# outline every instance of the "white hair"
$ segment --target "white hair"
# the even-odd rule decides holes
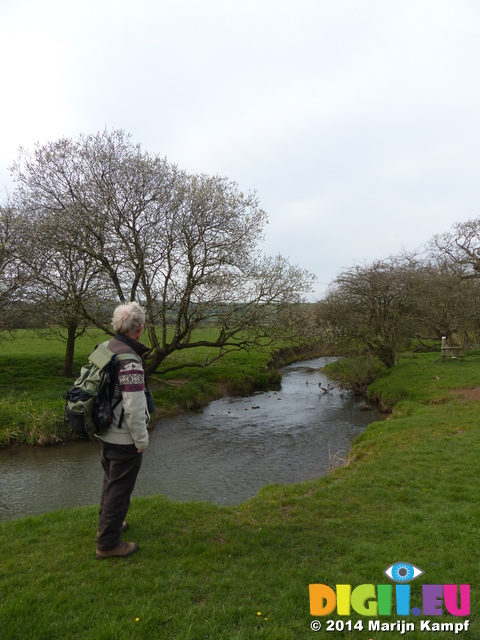
[[[141,306],[136,302],[131,302],[120,305],[116,308],[112,318],[112,325],[114,330],[118,333],[124,335],[128,335],[139,329],[140,325],[145,323],[145,312]]]

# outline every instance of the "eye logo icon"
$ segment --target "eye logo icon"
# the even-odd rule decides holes
[[[391,580],[398,583],[406,583],[415,579],[424,574],[424,571],[412,564],[405,562],[395,562],[385,569],[384,574]]]

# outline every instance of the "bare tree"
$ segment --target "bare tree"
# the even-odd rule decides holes
[[[428,245],[430,263],[437,274],[439,281],[436,287],[431,288],[430,295],[435,291],[440,294],[435,308],[444,315],[439,321],[441,335],[446,336],[451,344],[456,333],[457,341],[460,336],[464,342],[472,336],[477,340],[480,327],[480,219],[473,219],[468,221],[454,224],[450,232],[435,235]],[[439,317],[438,313],[432,312],[433,317]]]
[[[432,340],[439,340],[445,336],[450,344],[461,342],[465,344],[478,335],[480,315],[480,283],[478,279],[472,278],[464,278],[457,266],[446,262],[443,255],[428,257],[417,274],[417,286],[412,300],[414,312],[417,320],[416,327],[416,336],[421,339]]]
[[[343,272],[334,280],[326,297],[318,304],[318,317],[326,337],[343,350],[352,352],[369,353],[376,356],[389,368],[397,363],[401,347],[415,335],[416,315],[413,302],[418,288],[418,262],[406,256],[402,256],[374,262],[369,265],[355,266]]]
[[[32,155],[23,150],[11,169],[19,186],[16,195],[19,205],[35,220],[54,228],[55,255],[69,256],[70,264],[84,264],[86,286],[76,298],[74,287],[66,288],[75,314],[81,308],[82,317],[108,330],[103,319],[89,302],[92,294],[92,280],[103,283],[103,298],[124,301],[138,299],[147,308],[148,332],[152,348],[148,370],[155,371],[172,353],[204,346],[214,347],[217,354],[200,363],[196,360],[185,361],[182,366],[204,366],[230,349],[243,349],[262,344],[278,330],[279,309],[298,301],[311,287],[314,276],[282,258],[263,256],[258,248],[267,218],[254,193],[243,194],[236,184],[224,178],[201,175],[188,175],[161,157],[145,153],[122,131],[105,132],[92,136],[81,136],[76,140],[63,139],[37,148]],[[196,329],[209,325],[215,335],[209,339],[198,339]],[[58,263],[54,273],[61,273]],[[94,296],[100,292],[93,286]]]
[[[43,323],[49,332],[66,343],[66,348],[63,373],[70,378],[73,374],[73,365],[76,339],[84,333],[89,324],[89,316],[105,317],[105,310],[102,305],[106,298],[107,282],[96,262],[89,258],[72,243],[65,243],[61,229],[55,223],[54,217],[39,215],[32,220],[25,221],[23,232],[23,241],[19,254],[24,269],[29,275],[28,297],[29,303],[37,309],[41,308]]]
[[[442,234],[438,234],[433,237],[429,244],[430,251],[437,257],[441,256],[445,262],[449,264],[453,270],[454,266],[460,278],[476,278],[480,277],[480,219],[473,219],[468,221],[460,223],[454,223],[452,232],[446,232]]]
[[[318,305],[318,318],[325,340],[347,353],[368,353],[376,356],[389,368],[398,361],[399,351],[415,338],[424,343],[434,340],[439,341],[445,335],[451,344],[455,341],[465,343],[478,337],[480,326],[480,280],[471,276],[476,272],[464,263],[465,253],[463,248],[456,257],[458,247],[455,242],[449,244],[449,253],[445,250],[447,245],[433,245],[429,254],[421,256],[404,254],[346,270],[333,282],[327,295]]]
[[[23,241],[23,220],[8,199],[4,205],[0,205],[0,331],[11,328],[16,322],[21,311],[20,304],[24,295],[24,289],[28,279],[26,272],[19,256],[19,252]]]

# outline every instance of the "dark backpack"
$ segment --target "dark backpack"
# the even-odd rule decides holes
[[[80,376],[66,395],[65,414],[74,433],[85,440],[95,435],[101,435],[106,432],[113,420],[113,411],[122,398],[112,405],[112,400],[116,377],[117,365],[120,360],[137,360],[141,363],[140,357],[132,354],[114,354],[108,347],[108,341],[98,345],[88,358],[88,364],[82,367]]]

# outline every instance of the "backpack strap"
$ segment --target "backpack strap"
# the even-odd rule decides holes
[[[135,361],[142,365],[143,363],[141,357],[135,354],[129,353],[125,353],[121,354],[115,354],[116,364],[120,361]],[[115,383],[115,375],[112,374],[109,387],[109,396],[112,400],[114,391]],[[122,425],[124,417],[124,411],[123,406],[117,427],[119,430]],[[119,405],[122,400],[121,396],[116,403],[112,404],[112,411]],[[106,346],[108,345],[108,341],[102,344]]]

